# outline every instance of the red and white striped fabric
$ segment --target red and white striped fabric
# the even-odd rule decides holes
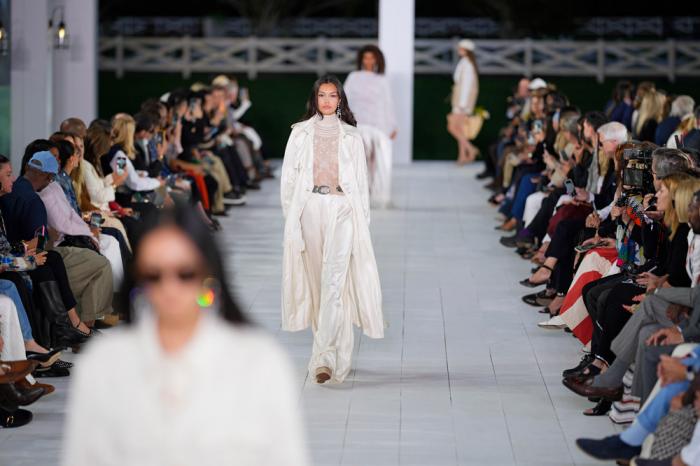
[[[586,346],[592,338],[593,322],[585,306],[582,295],[582,290],[584,286],[607,275],[617,259],[617,250],[613,248],[596,248],[588,252],[582,261],[574,277],[571,285],[566,295],[560,310],[560,316],[578,339]]]

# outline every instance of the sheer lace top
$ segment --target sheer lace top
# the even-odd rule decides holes
[[[344,193],[337,191],[339,184],[338,165],[339,145],[340,129],[338,119],[335,115],[330,116],[325,116],[315,122],[314,143],[314,184],[317,186],[327,186],[331,187],[330,194],[340,195]]]

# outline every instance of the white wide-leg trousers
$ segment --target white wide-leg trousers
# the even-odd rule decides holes
[[[347,281],[347,276],[353,240],[353,230],[352,209],[346,197],[342,195],[332,195],[312,194],[304,207],[301,218],[302,233],[305,244],[304,262],[307,275],[311,285],[311,291],[314,310],[318,313],[313,316],[312,327],[314,338],[312,355],[308,368],[313,380],[319,367],[328,367],[332,372],[331,382],[338,383],[343,381],[351,369],[351,361],[354,343],[353,320],[349,310],[344,308],[342,299]]]
[[[358,125],[364,144],[367,161],[370,191],[370,198],[373,205],[382,208],[389,207],[391,200],[392,160],[392,144],[391,140],[388,136],[378,129],[370,126],[362,125]]]

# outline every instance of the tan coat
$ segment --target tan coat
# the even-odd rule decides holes
[[[370,214],[367,169],[363,143],[357,128],[340,122],[339,156],[339,183],[353,210],[354,237],[347,281],[343,297],[344,307],[351,309],[354,324],[362,328],[364,333],[371,338],[383,338],[384,324],[382,309],[382,298],[378,272],[369,229]],[[281,180],[281,201],[285,220],[282,289],[282,329],[290,331],[297,331],[309,328],[318,310],[312,309],[312,298],[303,258],[305,247],[300,221],[302,212],[313,188],[313,147],[315,117],[293,125],[284,156]]]

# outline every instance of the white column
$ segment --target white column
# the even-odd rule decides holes
[[[63,5],[65,9],[65,14],[64,18],[69,36],[69,48],[64,50],[53,50],[53,105],[51,123],[52,131],[58,130],[61,121],[69,117],[77,117],[81,119],[87,124],[97,116],[97,79],[98,65],[97,0],[55,0],[49,5],[58,6]]]
[[[415,4],[414,0],[379,0],[379,46],[386,57],[386,74],[391,84],[398,126],[398,134],[393,146],[393,159],[396,164],[409,164],[412,160],[413,128],[413,91],[414,69],[414,34]]]
[[[50,84],[49,75],[50,59],[47,39],[48,7],[47,0],[11,0],[11,72],[10,76],[11,110],[11,157],[14,169],[18,174],[21,159],[27,144],[34,139],[48,137],[51,125],[47,109],[47,103],[50,97]]]

